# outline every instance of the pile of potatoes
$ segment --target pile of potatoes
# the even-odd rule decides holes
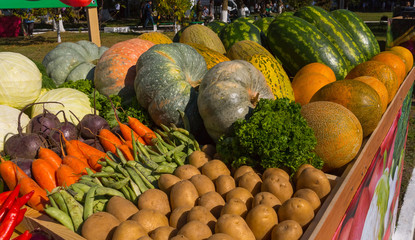
[[[200,240],[204,239],[213,240],[257,240],[262,239],[283,240],[299,239],[319,208],[322,202],[331,190],[330,182],[323,172],[307,164],[302,166],[291,179],[285,171],[278,168],[267,168],[262,175],[257,173],[250,166],[242,166],[232,173],[222,161],[213,158],[215,148],[209,145],[201,150],[193,152],[189,159],[189,164],[178,167],[173,174],[163,174],[158,181],[159,189],[150,189],[140,195],[137,206],[121,197],[112,197],[107,204],[106,212],[95,213],[84,222],[82,229],[82,234],[85,238],[97,240],[103,239],[124,240],[134,239],[145,240],[149,239],[158,240],[177,239]]]

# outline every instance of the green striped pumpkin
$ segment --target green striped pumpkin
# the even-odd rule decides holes
[[[269,24],[274,20],[274,17],[265,17],[261,18],[255,21],[254,24],[255,25],[266,35],[268,31]]]
[[[269,26],[267,38],[268,38],[268,44],[271,51],[282,63],[283,67],[288,71],[289,75],[294,76],[301,67],[313,62],[320,62],[330,67],[334,72],[337,79],[344,79],[348,71],[348,66],[343,58],[338,51],[322,32],[310,23],[298,17],[292,16],[282,16],[276,18]]]
[[[336,47],[340,54],[347,62],[349,66],[347,70],[351,70],[355,66],[367,60],[365,56],[360,49],[360,48],[353,39],[343,26],[329,13],[323,9],[319,7],[313,6],[306,6],[299,9],[294,15],[303,19],[307,21],[319,29],[329,40],[332,44]]]
[[[270,87],[272,92],[276,98],[287,98],[293,101],[295,100],[293,91],[290,80],[288,76],[282,66],[275,58],[271,56],[258,54],[254,54],[248,61],[260,71],[261,71],[265,78],[269,87]]]
[[[332,15],[349,33],[365,55],[367,59],[371,59],[373,56],[377,55],[380,51],[379,43],[376,39],[375,35],[373,33],[365,23],[354,13],[348,10],[344,9],[339,9],[331,12]]]
[[[222,29],[228,24],[226,23],[221,21],[215,20],[207,24],[207,28],[208,27],[212,30],[217,34],[219,34]]]
[[[215,66],[216,65],[221,62],[228,61],[230,61],[230,59],[218,52],[199,44],[191,43],[185,43],[187,44],[194,48],[200,55],[202,55],[205,60],[207,67],[208,70]]]
[[[218,35],[209,28],[205,26],[197,24],[190,26],[184,30],[180,38],[179,42],[182,43],[193,43],[202,45],[223,54],[227,53]]]
[[[260,44],[261,44],[261,31],[258,27],[253,24],[246,22],[238,21],[240,22],[235,22],[227,25],[227,26],[223,28],[219,34],[220,39],[221,39],[226,50],[228,50],[231,46],[237,42],[244,40],[251,40]]]

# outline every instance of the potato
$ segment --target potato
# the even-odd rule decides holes
[[[252,204],[252,208],[253,208],[258,205],[263,204],[273,208],[276,211],[278,211],[278,209],[281,205],[281,203],[279,199],[273,194],[269,192],[261,192],[257,194],[254,197]]]
[[[187,180],[191,178],[192,176],[197,175],[202,173],[195,166],[188,164],[177,167],[175,170],[173,174],[183,180]]]
[[[89,240],[102,240],[111,239],[116,228],[120,224],[120,220],[111,214],[106,212],[98,212],[93,214],[85,220],[82,226],[81,234],[85,238]]]
[[[121,223],[115,230],[113,235],[112,240],[135,240],[141,237],[145,236],[149,237],[147,236],[147,232],[138,222],[131,220],[126,220]]]
[[[162,174],[158,180],[158,185],[159,189],[163,191],[168,195],[169,195],[172,187],[174,185],[178,182],[182,180],[181,179],[174,175],[170,174]]]
[[[207,239],[208,240],[234,240],[234,238],[233,238],[227,234],[223,233],[216,233],[214,234]]]
[[[151,240],[153,239],[148,236],[144,236],[137,239],[138,240]]]
[[[260,192],[261,188],[262,181],[258,174],[254,172],[247,172],[239,178],[238,185],[238,187],[241,187],[246,189],[251,192],[252,195],[254,196],[258,193]]]
[[[269,192],[273,194],[283,203],[291,197],[293,193],[293,188],[290,182],[284,178],[278,175],[270,175],[270,176],[266,178],[263,182],[261,186],[261,191]]]
[[[174,185],[171,189],[170,196],[170,201],[171,207],[173,210],[178,207],[184,206],[188,206],[191,207],[195,206],[196,200],[198,199],[199,195],[196,188],[195,187],[189,180],[182,180]]]
[[[194,221],[199,221],[209,226],[209,227],[213,232],[214,230],[215,225],[217,221],[217,220],[208,209],[202,206],[196,206],[192,208],[187,215],[187,222]]]
[[[215,182],[216,190],[224,199],[225,197],[228,192],[236,187],[236,185],[235,181],[233,177],[229,175],[220,175],[216,180]]]
[[[198,240],[205,239],[211,236],[212,232],[209,227],[205,224],[199,221],[194,220],[187,223],[178,231],[178,235],[182,235],[186,237],[190,240]]]
[[[266,179],[269,176],[274,174],[279,175],[289,181],[290,181],[290,177],[288,173],[282,169],[278,168],[267,168],[264,172],[262,176],[262,180]]]
[[[232,214],[242,216],[240,217],[245,218],[246,214],[247,214],[248,210],[245,203],[240,199],[238,198],[233,198],[228,201],[227,202],[222,209],[220,214],[221,216],[225,214]]]
[[[106,208],[106,212],[107,212],[113,215],[121,221],[121,222],[126,220],[134,214],[138,212],[139,210],[131,201],[127,200],[124,198],[117,196],[113,196],[108,202]]]
[[[225,200],[216,192],[215,191],[211,191],[202,195],[198,200],[197,203],[199,206],[203,206],[209,210],[215,218],[218,218],[222,209],[225,204]]]
[[[242,200],[245,203],[248,210],[251,209],[252,206],[253,196],[251,193],[251,192],[244,188],[241,187],[237,187],[227,193],[226,196],[226,202],[233,198],[238,198]]]
[[[213,182],[206,176],[201,174],[197,174],[199,175],[195,175],[190,178],[191,183],[194,185],[199,195],[200,196],[201,196],[206,193],[211,191],[215,191],[215,186]]]
[[[278,211],[278,216],[280,221],[289,220],[293,220],[299,223],[301,227],[303,227],[307,225],[314,217],[314,211],[310,204],[307,200],[300,198],[293,197],[286,201],[282,204]]]
[[[302,236],[303,232],[302,228],[299,223],[293,220],[287,220],[280,222],[278,225],[273,228],[271,235],[271,239],[274,240],[298,240]]]
[[[298,178],[296,185],[296,189],[308,188],[316,192],[320,199],[322,199],[329,194],[331,190],[331,186],[329,181],[327,177],[324,172],[318,169],[309,167],[309,168],[304,169]]]
[[[213,157],[216,152],[216,148],[215,145],[209,144],[204,145],[201,149],[204,152],[211,157]]]
[[[206,163],[212,159],[212,156],[202,151],[201,151],[195,150],[197,151],[193,151],[189,156],[189,164],[193,165],[195,167],[199,170],[201,170],[201,167]]]
[[[157,211],[165,215],[167,215],[171,212],[170,205],[168,197],[166,193],[158,189],[149,189],[141,194],[138,199],[138,207],[140,210],[145,209],[152,209]]]
[[[146,233],[150,232],[159,227],[164,226],[169,226],[169,221],[166,216],[162,213],[158,211],[151,209],[143,209],[132,216],[131,216],[130,220],[132,220],[136,221],[145,229]]]
[[[179,207],[173,210],[170,216],[169,221],[170,226],[176,228],[176,229],[180,229],[182,226],[186,224],[187,220],[187,215],[192,208],[193,207],[185,206],[181,206],[183,207]]]
[[[235,176],[233,176],[236,182],[238,182],[240,177],[244,175],[245,173],[250,172],[255,172],[251,166],[244,165],[242,166],[241,166],[237,169],[235,170],[234,175]]]
[[[312,207],[315,212],[318,211],[319,208],[321,204],[321,202],[318,196],[313,190],[306,188],[302,189],[300,189],[295,192],[293,196],[293,197],[297,197],[302,198],[306,200],[310,203]]]
[[[300,166],[295,173],[293,177],[294,182],[296,183],[298,179],[298,178],[304,169],[309,168],[315,168],[312,165],[308,164],[304,164]]]
[[[168,226],[164,226],[157,228],[148,235],[154,240],[168,240],[176,235],[177,235],[178,230],[175,228]]]
[[[255,240],[255,237],[253,233],[245,221],[241,216],[232,214],[224,214],[219,218],[217,223],[215,227],[215,233],[223,233],[227,234],[235,239],[242,240]]]
[[[245,220],[257,240],[263,240],[270,239],[271,234],[272,230],[278,223],[278,219],[277,214],[273,208],[266,205],[260,204],[250,210],[247,215]]]
[[[189,240],[186,236],[182,235],[177,235],[172,238],[169,240]]]
[[[222,161],[215,159],[205,163],[202,167],[202,174],[203,174],[210,178],[213,182],[221,175],[230,175],[230,171],[227,167]]]

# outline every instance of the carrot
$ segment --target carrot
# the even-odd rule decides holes
[[[2,178],[3,179],[10,190],[13,190],[16,186],[19,180],[16,170],[21,174],[18,176],[29,177],[23,171],[23,170],[14,163],[12,161],[8,161],[4,160],[0,155],[0,162],[1,160],[0,167],[0,174]]]
[[[35,192],[34,193],[27,203],[29,206],[39,211],[43,211],[44,210],[44,206],[49,202],[46,191],[39,186],[34,180],[26,175],[20,178],[18,183],[20,184],[20,195],[24,196],[23,195],[27,194],[33,190]],[[20,173],[17,174],[20,175]]]
[[[47,161],[43,159],[39,158],[32,162],[32,173],[35,179],[39,186],[49,191],[50,192],[57,186],[55,173],[57,169],[54,169],[54,166],[53,166]]]
[[[56,177],[58,186],[69,186],[78,181],[80,177],[80,174],[76,174],[74,170],[69,166],[65,164],[62,164],[58,169],[56,173]]]
[[[89,166],[94,170],[99,172],[100,170],[101,172],[102,166],[103,165],[99,164],[99,161],[103,160],[104,162],[104,157],[99,156],[95,155],[89,155],[88,162]]]
[[[138,119],[128,116],[128,122],[131,128],[132,129],[141,137],[142,137],[147,144],[150,145],[152,144],[151,139],[156,138],[156,136],[154,132],[149,128],[139,121]]]
[[[130,161],[134,160],[134,157],[130,149],[127,145],[122,145],[118,146],[118,147],[122,154],[125,158],[125,159]]]
[[[67,165],[71,167],[75,173],[79,175],[84,174],[88,174],[86,170],[86,168],[90,168],[89,164],[84,162],[84,161],[76,157],[71,155],[67,155],[62,159],[62,163]]]
[[[100,171],[102,167],[98,162],[100,159],[104,159],[106,157],[106,153],[99,150],[85,143],[78,140],[70,140],[71,144],[77,145],[86,158],[89,165],[92,169],[96,171]]]
[[[134,131],[127,125],[122,123],[118,121],[117,121],[120,127],[120,130],[123,137],[126,141],[132,141],[132,135],[133,135],[135,140],[138,141],[139,141],[144,144],[146,144],[144,140]]]
[[[38,154],[38,158],[44,159],[45,160],[54,167],[55,170],[57,170],[61,164],[62,163],[62,159],[60,158],[58,154],[56,154],[53,150],[46,148],[40,147]]]
[[[123,144],[122,143],[121,140],[114,134],[109,130],[107,129],[102,129],[99,133],[98,137],[101,144],[105,150],[105,151],[109,151],[115,154],[116,154],[116,147]]]

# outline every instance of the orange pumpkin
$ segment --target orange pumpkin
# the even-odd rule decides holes
[[[99,60],[96,66],[94,76],[94,85],[99,92],[107,96],[114,94],[117,94],[121,96],[135,96],[134,87],[134,81],[136,74],[136,63],[141,54],[142,54],[155,44],[146,40],[135,38],[120,42],[114,45],[105,52]]]
[[[308,103],[312,97],[319,89],[333,81],[329,79],[325,76],[319,73],[303,73],[305,74],[296,75],[293,80],[292,83],[293,92],[294,92],[295,101],[301,105],[304,105]]]
[[[306,65],[299,70],[296,74],[294,78],[297,77],[298,77],[303,74],[316,73],[322,74],[323,75],[328,78],[329,81],[331,82],[336,81],[336,78],[334,73],[332,69],[323,63],[315,62]]]
[[[385,112],[386,109],[388,104],[388,92],[384,84],[377,79],[373,77],[367,76],[362,76],[354,79],[365,83],[372,87],[378,94],[381,100],[382,112],[382,113]]]
[[[346,79],[353,79],[357,77],[364,76],[371,76],[376,78],[384,84],[388,91],[388,103],[390,103],[394,97],[399,87],[400,83],[395,72],[394,72],[392,68],[385,64],[377,61],[367,61],[358,65],[351,70],[346,77]]]
[[[395,72],[398,78],[400,84],[402,83],[406,75],[406,66],[405,64],[400,57],[395,54],[392,53],[387,51],[384,51],[374,56],[371,60],[381,62],[391,67]]]
[[[395,46],[390,49],[390,50],[395,53],[399,54],[399,57],[400,55],[402,59],[406,59],[404,61],[406,65],[406,73],[407,73],[412,69],[414,62],[413,56],[410,50],[404,47],[400,46]]]

